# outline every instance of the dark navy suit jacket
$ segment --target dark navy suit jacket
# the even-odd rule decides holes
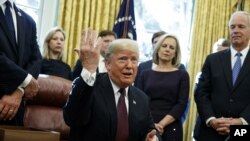
[[[78,59],[73,69],[72,77],[74,81],[75,77],[76,78],[80,76],[82,69],[83,66],[82,65],[80,59]]]
[[[4,95],[13,93],[21,83],[22,83],[29,73],[35,78],[37,78],[40,70],[41,62],[41,55],[38,47],[36,35],[36,26],[34,20],[28,15],[14,5],[14,9],[16,14],[17,26],[17,42],[11,39],[11,37],[5,18],[2,8],[0,8],[0,98]]]
[[[241,68],[239,75],[233,87],[232,80],[231,55],[230,49],[229,49],[212,54],[208,55],[204,64],[197,88],[195,92],[195,99],[199,115],[201,121],[196,122],[201,125],[199,125],[198,130],[196,134],[196,139],[203,141],[221,141],[225,140],[228,136],[223,136],[218,134],[215,130],[207,126],[205,122],[208,118],[213,117],[220,118],[218,117],[236,118],[243,117],[249,124],[250,122],[250,75],[250,51],[248,52],[243,65]]]
[[[73,87],[72,91],[64,108],[64,119],[67,125],[69,125],[71,129],[70,134],[70,140],[73,141],[92,141],[115,141],[117,125],[117,115],[116,106],[113,88],[107,73],[101,73],[97,75],[95,83],[93,87],[87,85],[81,76],[74,80]],[[145,141],[146,136],[148,132],[154,129],[154,125],[152,117],[150,113],[149,106],[149,100],[147,96],[141,91],[133,86],[129,86],[128,94],[129,104],[129,137],[128,141]]]

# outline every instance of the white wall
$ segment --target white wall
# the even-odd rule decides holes
[[[40,50],[42,47],[41,45],[43,44],[44,37],[48,30],[53,27],[56,26],[57,22],[58,4],[59,3],[58,0],[41,0],[41,8],[42,12],[40,13],[41,21],[37,26],[38,28],[38,42],[40,46]]]

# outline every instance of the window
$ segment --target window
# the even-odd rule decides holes
[[[151,40],[153,33],[157,32],[162,30],[177,36],[180,42],[182,57],[182,64],[186,64],[189,54],[189,43],[191,27],[192,16],[193,6],[193,0],[157,0],[151,1],[153,0],[134,0],[135,8],[135,14],[136,22],[137,38],[140,48],[141,56],[140,60],[143,61],[151,59],[152,53],[152,47]]]
[[[36,23],[37,28],[37,32],[38,42],[40,46],[42,45],[44,36],[48,30],[52,27],[56,25],[57,14],[58,4],[58,0],[14,0],[17,6],[18,7],[24,11],[32,17]]]
[[[39,22],[40,24],[40,19],[41,19],[39,15],[40,15],[40,11],[42,11],[41,7],[42,3],[42,1],[40,0],[15,0],[15,2],[17,6],[18,7],[24,11],[28,14],[33,18],[37,25],[37,29],[39,29],[40,25]],[[39,30],[38,31],[40,34]]]

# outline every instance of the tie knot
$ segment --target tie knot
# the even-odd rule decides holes
[[[8,0],[4,3],[6,4],[6,8],[9,7],[11,8],[12,6],[10,1]]]
[[[235,56],[237,57],[241,57],[243,55],[239,52],[237,52]]]
[[[121,95],[121,96],[125,96],[125,92],[126,94],[125,88],[120,88],[119,91]]]

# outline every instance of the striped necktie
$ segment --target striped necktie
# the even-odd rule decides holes
[[[232,71],[232,75],[233,85],[235,84],[237,78],[241,68],[241,58],[239,58],[243,55],[239,52],[238,53],[237,52],[235,56],[237,57],[237,58]]]

